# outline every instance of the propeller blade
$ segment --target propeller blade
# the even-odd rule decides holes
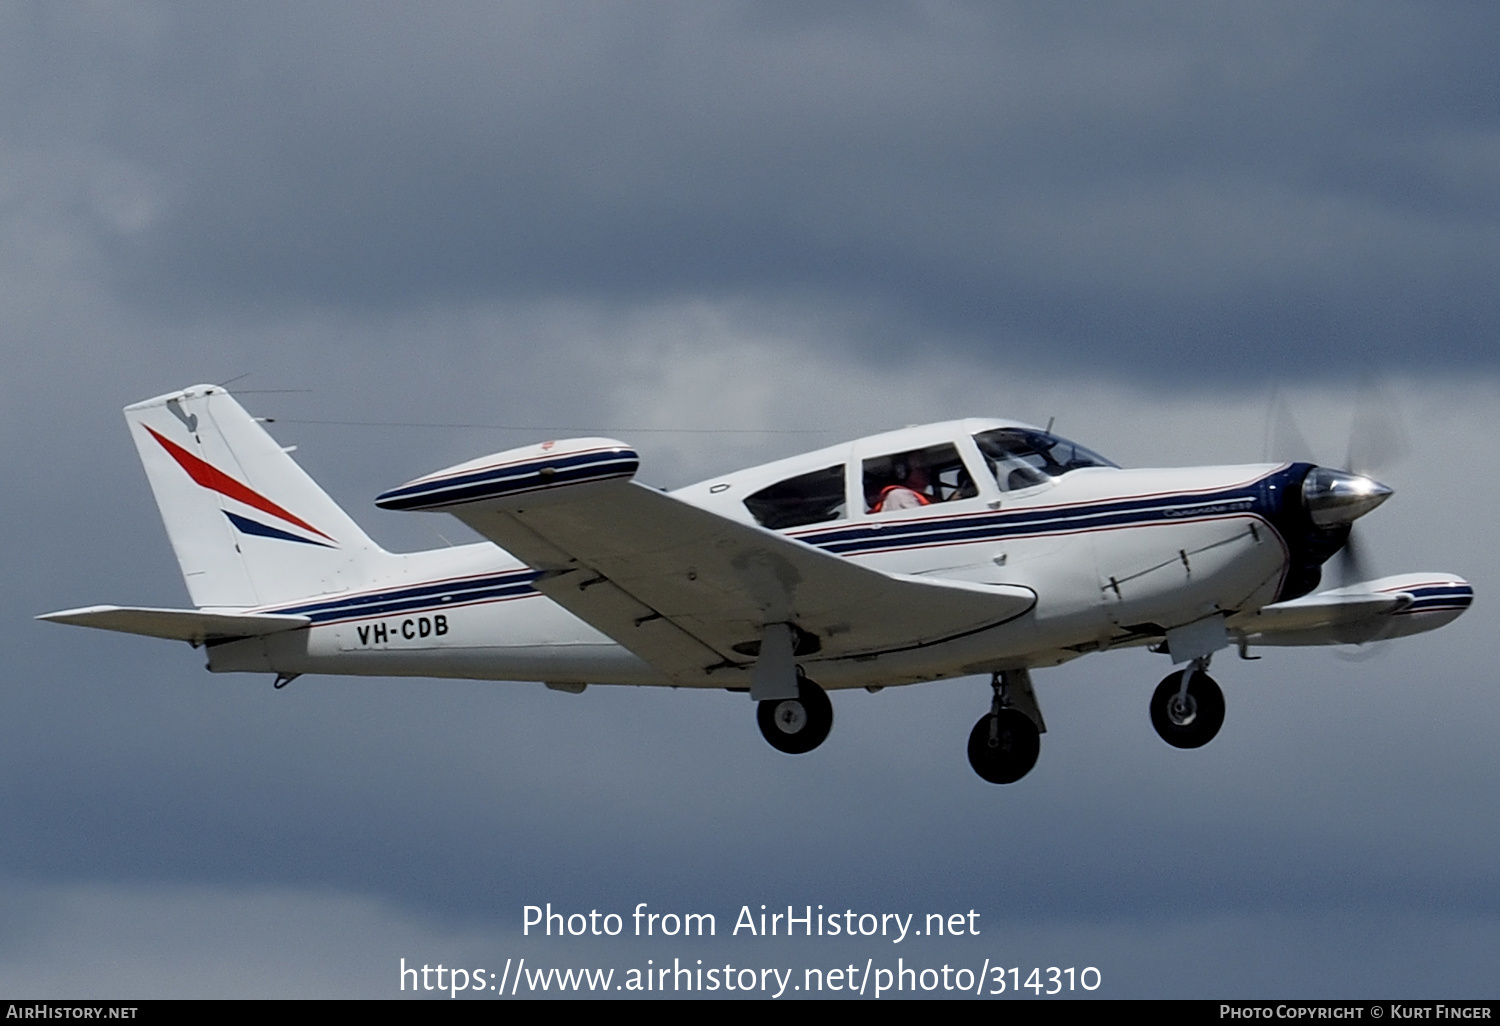
[[[1366,381],[1357,396],[1344,469],[1375,478],[1405,457],[1409,448],[1405,427],[1394,396],[1388,388]]]
[[[1264,456],[1266,462],[1284,461],[1316,463],[1311,447],[1299,427],[1290,405],[1279,389],[1273,392],[1267,411],[1266,443]]]
[[[1356,542],[1357,533],[1352,530],[1344,545],[1338,552],[1335,558],[1340,587],[1347,586],[1371,579],[1369,563],[1363,554],[1363,546]]]
[[[1348,648],[1333,648],[1334,655],[1341,660],[1354,663],[1365,662],[1388,654],[1391,644],[1391,640],[1381,639]]]

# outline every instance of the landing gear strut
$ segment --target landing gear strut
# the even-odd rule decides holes
[[[763,736],[777,750],[790,754],[802,754],[813,750],[823,742],[830,732],[833,720],[832,705],[823,689],[813,681],[798,675],[798,696],[794,699],[771,699],[758,702],[757,721]]]
[[[1012,783],[1024,777],[1034,766],[1039,754],[1040,741],[1038,727],[1030,717],[1010,704],[1008,674],[994,673],[991,682],[993,693],[991,711],[975,724],[968,741],[968,758],[975,772],[986,781],[998,784]]]
[[[1185,670],[1168,675],[1157,687],[1150,702],[1150,713],[1153,726],[1164,741],[1177,748],[1188,749],[1202,747],[1214,738],[1225,720],[1225,705],[1222,692],[1216,682],[1204,672],[1207,664],[1206,659],[1196,659]]]

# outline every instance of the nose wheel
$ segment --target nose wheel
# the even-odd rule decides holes
[[[757,721],[763,736],[777,750],[790,754],[802,754],[813,750],[825,740],[831,729],[834,714],[831,703],[823,689],[813,681],[798,676],[798,697],[794,699],[772,699],[758,702]]]
[[[1040,731],[1035,721],[1025,713],[1010,705],[1008,674],[997,673],[992,678],[993,697],[991,711],[977,722],[971,732],[968,744],[968,757],[972,767],[980,777],[990,783],[1005,784],[1016,782],[1030,771],[1038,760],[1040,745]]]
[[[1168,675],[1156,688],[1150,703],[1150,713],[1153,726],[1164,741],[1176,748],[1190,749],[1204,746],[1216,736],[1225,719],[1225,705],[1222,691],[1214,680],[1194,664],[1185,670]]]

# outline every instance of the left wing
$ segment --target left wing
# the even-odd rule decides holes
[[[602,438],[518,449],[430,475],[378,497],[383,508],[445,510],[542,573],[537,589],[677,681],[702,683],[712,673],[717,684],[754,664],[772,625],[790,624],[794,656],[803,662],[865,656],[932,645],[993,627],[1024,614],[1036,603],[1035,593],[1025,587],[928,580],[880,572],[763,528],[738,522],[632,481],[637,455],[622,444]]]

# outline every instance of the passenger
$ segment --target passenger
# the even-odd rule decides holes
[[[930,488],[927,466],[916,457],[911,457],[905,460],[898,460],[895,468],[899,483],[886,486],[880,493],[870,513],[876,513],[917,508],[931,504],[933,500],[927,493]]]

